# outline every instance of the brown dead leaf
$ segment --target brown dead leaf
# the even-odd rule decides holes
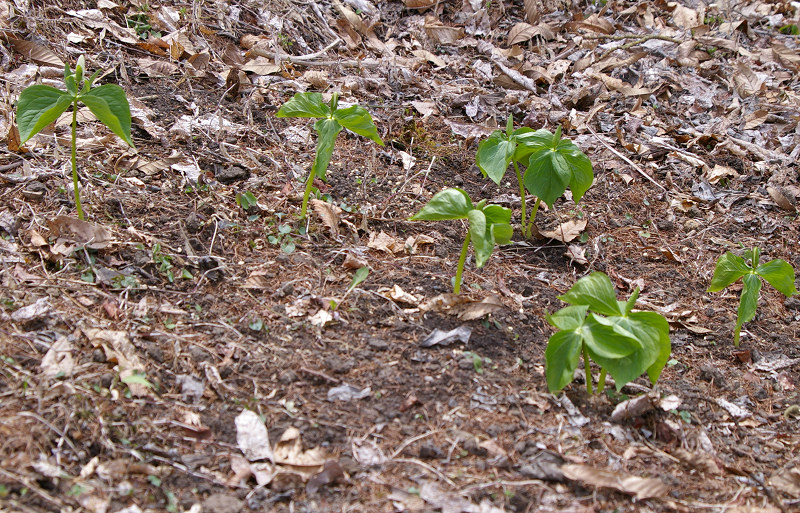
[[[403,245],[396,239],[382,231],[376,234],[375,232],[370,233],[367,247],[392,254],[404,251]]]
[[[100,347],[104,350],[107,361],[118,364],[120,381],[144,370],[145,366],[138,357],[136,348],[131,342],[127,332],[91,328],[82,330],[94,347]],[[143,384],[132,382],[126,384],[132,395],[139,397],[153,395],[152,389]]]
[[[480,301],[469,301],[456,306],[451,309],[449,313],[454,314],[460,319],[466,321],[480,319],[503,308],[503,304],[499,296],[492,294]]]
[[[581,219],[579,220],[571,220],[563,223],[551,231],[542,231],[534,226],[534,230],[542,237],[561,241],[562,242],[569,242],[577,238],[585,228],[587,224],[587,219]]]
[[[150,77],[162,77],[172,75],[176,75],[180,73],[180,68],[175,64],[171,62],[159,59],[143,58],[135,59],[140,69],[146,73]]]
[[[662,497],[670,490],[660,479],[650,478],[644,478],[625,473],[601,469],[581,464],[566,464],[561,466],[561,470],[566,478],[574,481],[578,481],[585,485],[601,488],[610,488],[634,496],[639,500]]]
[[[21,54],[35,63],[42,66],[47,66],[64,69],[64,63],[55,53],[41,44],[30,41],[19,39],[9,38],[8,40],[11,44],[16,52]]]
[[[404,5],[407,9],[411,9],[424,10],[430,8],[439,3],[440,0],[403,0]]]
[[[431,63],[440,68],[446,67],[446,63],[440,58],[431,52],[426,50],[418,49],[416,50],[412,50],[411,53],[418,58]]]
[[[267,271],[261,270],[256,270],[251,273],[246,279],[243,288],[254,289],[267,289],[269,281],[267,275]]]
[[[794,467],[785,468],[776,472],[770,477],[768,481],[771,486],[784,493],[795,498],[800,498],[800,466],[795,465]]]
[[[277,73],[281,70],[281,66],[273,62],[272,60],[265,57],[256,57],[255,59],[251,60],[241,67],[242,71],[249,72],[259,75],[269,75]]]
[[[101,225],[85,221],[69,216],[59,216],[48,222],[48,226],[53,233],[57,238],[83,245],[92,249],[101,249],[109,246],[112,240],[112,234],[108,229]]]
[[[366,259],[357,256],[351,252],[347,252],[345,259],[342,266],[348,269],[356,270],[363,267],[368,267],[368,263]]]
[[[24,153],[28,151],[25,147],[21,146],[21,142],[20,135],[18,129],[16,125],[11,125],[8,132],[7,137],[7,146],[10,151],[17,153]]]
[[[734,88],[741,98],[746,98],[760,92],[765,87],[762,79],[758,77],[751,67],[744,63],[740,62],[737,65],[736,70],[733,74],[732,79]]]
[[[793,191],[789,188],[768,186],[767,191],[772,199],[781,208],[788,211],[796,211],[796,204],[797,200]]]
[[[545,23],[541,23],[535,26],[525,22],[521,22],[514,25],[510,30],[508,34],[508,45],[511,46],[528,41],[537,36],[539,36],[546,40],[551,40],[555,38],[552,28]]]
[[[784,66],[796,72],[800,72],[800,57],[796,49],[790,49],[781,43],[775,42],[772,46],[772,51],[774,58]]]
[[[439,19],[434,16],[426,16],[423,28],[430,39],[435,42],[441,44],[452,44],[456,43],[464,37],[464,31],[462,27],[456,27],[444,25]]]
[[[603,82],[606,87],[610,90],[619,92],[626,96],[639,96],[652,94],[653,90],[648,88],[638,87],[634,87],[620,79],[616,78],[600,73],[595,73],[591,77]]]
[[[339,235],[339,225],[340,215],[342,211],[339,207],[330,203],[317,199],[312,199],[310,202],[314,210],[320,218],[323,224],[330,229],[333,236],[335,237]]]
[[[577,26],[589,31],[608,35],[613,34],[616,30],[613,24],[606,17],[601,17],[596,13],[581,22],[577,23]]]

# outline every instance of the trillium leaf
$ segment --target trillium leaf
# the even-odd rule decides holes
[[[633,333],[617,325],[617,322],[590,313],[584,325],[583,335],[588,350],[593,359],[605,367],[604,362],[625,357],[642,349],[642,344],[634,338]],[[644,368],[637,375],[643,372]]]
[[[67,110],[74,100],[68,93],[50,86],[40,84],[31,86],[21,92],[17,105],[17,112],[16,116],[18,128],[20,133],[20,143],[24,143],[47,126],[57,120],[60,115]]]
[[[120,86],[113,84],[105,84],[93,89],[78,97],[102,123],[129,145],[134,146],[131,137],[131,118],[130,107],[124,91]]]
[[[359,135],[361,135],[383,146],[384,144],[379,136],[375,125],[370,114],[362,106],[354,105],[345,109],[336,110],[333,114],[333,118],[337,120],[343,127]]]
[[[551,315],[547,315],[545,316],[548,323],[560,330],[576,330],[583,325],[588,309],[588,305],[577,305],[563,308]]]
[[[740,302],[737,313],[737,321],[734,334],[734,343],[737,347],[739,344],[741,327],[744,323],[752,320],[755,316],[758,298],[762,283],[758,275],[750,273],[743,275],[743,286],[740,299]]]
[[[468,212],[470,239],[475,250],[475,262],[477,268],[483,267],[491,255],[494,247],[494,243],[490,228],[487,224],[486,217],[482,210],[473,209]]]
[[[766,280],[771,285],[787,297],[796,293],[795,282],[795,276],[793,267],[785,261],[780,259],[776,259],[758,266],[755,271],[757,275]]]
[[[476,163],[484,176],[488,176],[492,181],[499,185],[501,182],[506,171],[512,160],[517,145],[513,138],[509,139],[507,135],[500,131],[494,131],[488,139],[482,141],[476,154]]]
[[[526,189],[552,208],[556,200],[563,195],[571,178],[571,174],[563,159],[551,148],[541,148],[531,153],[526,171],[523,179]]]
[[[727,252],[720,257],[717,263],[708,291],[711,292],[717,292],[722,290],[736,281],[752,270],[746,263],[744,259],[730,252]]]
[[[466,192],[458,188],[450,188],[439,192],[416,214],[410,220],[444,220],[463,219],[467,218],[468,212],[473,209],[472,202]]]
[[[342,130],[342,126],[335,120],[326,118],[317,121],[314,125],[314,127],[318,134],[317,149],[314,162],[312,168],[312,173],[322,180],[326,180],[326,171],[332,156],[333,151],[337,135]]]
[[[329,106],[323,102],[322,94],[313,92],[297,93],[289,100],[281,106],[275,117],[295,117],[318,118],[325,118],[331,116],[331,110]]]
[[[588,305],[593,312],[605,315],[619,315],[623,314],[619,307],[613,286],[608,276],[601,272],[593,272],[590,275],[580,279],[575,284],[567,293],[558,297],[568,303],[574,305]]]
[[[582,336],[575,331],[558,331],[549,338],[545,353],[546,373],[546,379],[549,391],[555,394],[573,381],[574,372],[578,365],[582,346]]]

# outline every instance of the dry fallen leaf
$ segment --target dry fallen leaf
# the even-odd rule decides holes
[[[56,237],[63,240],[80,244],[93,249],[101,249],[107,247],[111,243],[112,235],[108,229],[101,225],[94,223],[85,221],[69,216],[59,216],[49,221],[48,226]]]
[[[335,237],[339,235],[339,220],[342,209],[335,205],[318,199],[311,199],[310,202],[314,210],[319,216],[323,224],[331,230],[331,234]]]
[[[585,228],[587,224],[587,219],[581,219],[576,221],[572,220],[563,223],[551,231],[543,231],[533,228],[543,237],[556,240],[567,243],[577,238]]]
[[[561,466],[561,470],[567,479],[578,481],[585,485],[601,488],[610,488],[634,496],[639,500],[662,497],[670,490],[660,479],[650,478],[644,478],[621,472],[601,469],[581,464],[566,464]]]

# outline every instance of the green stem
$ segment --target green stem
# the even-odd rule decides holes
[[[527,227],[526,238],[530,238],[532,233],[532,229],[535,221],[536,216],[540,206],[541,200],[537,198],[534,206],[531,212]]]
[[[605,368],[602,368],[599,377],[597,388],[598,393],[602,393],[604,391],[607,372]]]
[[[521,201],[521,230],[524,235],[526,232],[526,193],[523,181],[523,178],[516,161],[514,161],[514,168],[518,181],[520,193]]]
[[[313,187],[313,183],[315,176],[313,169],[309,174],[306,184],[306,186],[302,202],[301,211],[301,219],[305,219],[307,214],[307,207],[311,191]]]
[[[71,163],[73,183],[74,193],[74,197],[79,219],[84,220],[85,218],[80,199],[76,155],[76,141],[77,135],[76,131],[77,123],[77,115],[78,109],[77,100],[73,102],[73,112],[71,128]]]
[[[466,259],[471,236],[469,232],[468,232],[465,239],[461,252],[457,267],[457,270],[454,283],[454,293],[459,295],[463,272]]]
[[[593,395],[592,381],[592,377],[590,365],[590,360],[587,348],[583,344],[582,351],[583,356],[585,371],[585,378],[587,391],[589,395]]]

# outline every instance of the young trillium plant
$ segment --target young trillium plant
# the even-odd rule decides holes
[[[787,297],[797,293],[795,286],[795,275],[793,267],[784,260],[776,259],[759,265],[760,249],[754,248],[744,252],[744,258],[737,256],[730,252],[723,254],[718,261],[708,292],[719,292],[741,278],[743,283],[737,315],[737,321],[734,333],[734,343],[738,348],[742,325],[754,318],[757,308],[758,298],[762,285],[762,278]]]
[[[320,118],[314,123],[314,128],[318,135],[315,159],[310,173],[307,179],[301,210],[301,217],[306,218],[308,201],[313,187],[314,178],[317,177],[324,181],[326,177],[325,173],[331,159],[336,139],[340,131],[344,128],[363,136],[383,146],[371,116],[363,107],[355,105],[342,109],[338,108],[338,93],[333,93],[330,104],[324,104],[321,93],[298,93],[291,99],[282,105],[277,113],[277,117],[293,117]]]
[[[561,390],[572,381],[581,356],[584,362],[587,392],[592,393],[592,376],[590,370],[590,359],[602,368],[596,390],[603,391],[607,373],[613,377],[618,391],[626,384],[646,372],[651,382],[655,383],[668,360],[671,350],[668,321],[656,312],[633,312],[639,292],[638,287],[627,301],[617,301],[613,286],[608,276],[600,272],[595,272],[577,281],[568,292],[559,298],[571,305],[547,317],[548,322],[560,330],[550,337],[545,353],[546,361],[546,378],[549,390],[554,393]]]
[[[78,104],[81,103],[87,106],[97,119],[128,144],[133,147],[131,136],[131,117],[130,108],[124,91],[119,85],[107,84],[93,88],[93,82],[99,76],[100,70],[84,80],[85,62],[84,56],[79,56],[74,73],[67,63],[64,72],[65,91],[50,86],[39,84],[30,86],[23,90],[18,101],[16,118],[22,144],[44,128],[55,121],[71,106],[72,110],[71,137],[71,163],[75,202],[79,218],[83,221],[84,215],[80,201],[76,157],[76,135]]]
[[[513,130],[513,118],[509,115],[505,132],[496,131],[480,144],[476,156],[476,163],[483,174],[499,185],[509,165],[513,164],[519,185],[521,200],[521,227],[524,234],[529,238],[537,212],[542,201],[552,208],[555,201],[569,188],[573,194],[573,199],[577,203],[592,184],[593,174],[591,162],[581,150],[570,140],[561,138],[560,126],[554,134],[544,129],[534,131],[526,127]],[[537,198],[529,218],[526,223],[526,189]],[[520,164],[525,166],[524,176],[520,169]]]
[[[480,268],[486,263],[491,255],[496,244],[506,244],[510,242],[513,230],[510,224],[511,213],[510,209],[495,205],[486,205],[486,199],[474,204],[466,192],[458,188],[449,188],[438,193],[410,220],[424,220],[435,221],[444,220],[467,219],[469,223],[469,229],[461,250],[454,282],[454,293],[459,294],[468,249],[471,241],[475,251],[476,267]]]

